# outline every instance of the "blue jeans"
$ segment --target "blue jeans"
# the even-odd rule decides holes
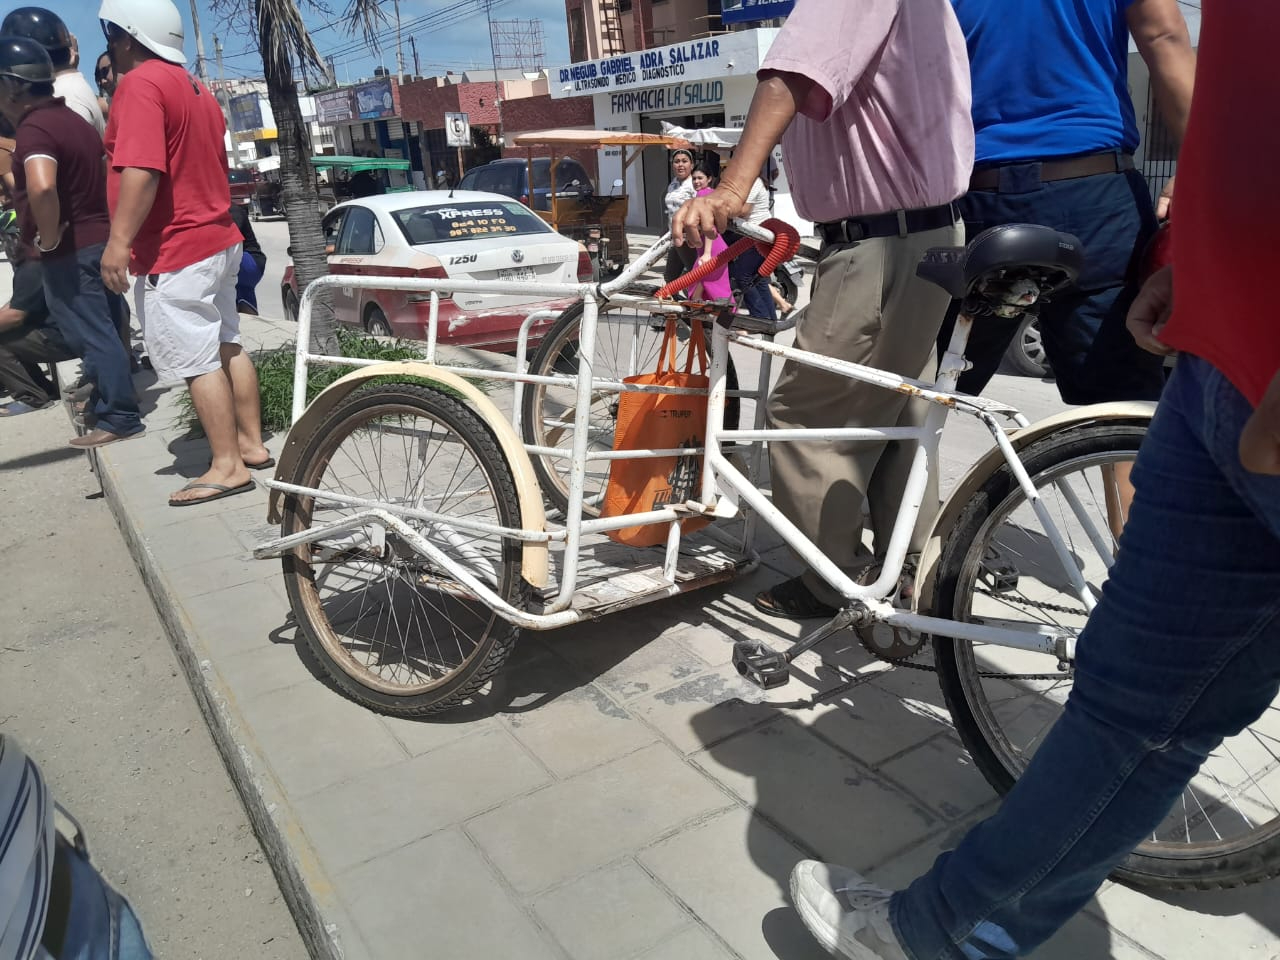
[[[130,358],[116,327],[101,276],[100,260],[106,244],[96,244],[79,250],[73,255],[46,258],[41,261],[45,298],[51,321],[73,353],[84,360],[86,377],[93,380],[95,387],[86,409],[95,415],[99,426],[118,435],[130,435],[143,430],[137,395],[132,381]]]
[[[61,908],[51,905],[44,938],[45,951],[37,955],[38,960],[47,956],[53,960],[153,960],[137,917],[129,903],[106,882],[90,862],[59,838],[55,855],[55,876],[64,876],[66,896]]]
[[[1002,166],[999,189],[970,192],[957,203],[966,226],[966,243],[988,228],[1009,223],[1036,223],[1075,235],[1083,244],[1086,264],[1076,286],[1043,305],[1039,314],[1043,343],[1063,400],[1071,404],[1158,399],[1164,382],[1162,359],[1137,347],[1125,326],[1125,317],[1138,289],[1130,267],[1136,248],[1140,250],[1155,230],[1156,222],[1148,188],[1142,176],[1134,171],[1044,183],[1039,180],[1039,163]],[[960,377],[958,390],[977,396],[985,389],[1016,333],[1020,322],[983,317],[974,324],[965,355],[973,366]],[[954,303],[939,334],[939,356],[948,344],[958,308]]]
[[[1280,690],[1280,478],[1249,474],[1240,464],[1236,445],[1252,407],[1216,369],[1198,358],[1181,357],[1140,451],[1133,477],[1137,492],[1104,593],[1079,640],[1074,687],[1062,716],[996,814],[970,831],[955,850],[941,855],[929,872],[891,900],[891,921],[911,960],[1000,960],[1023,956],[1047,939],[1087,902],[1112,869],[1163,820],[1211,750],[1258,719]]]
[[[242,303],[248,304],[256,313],[258,307],[255,288],[262,278],[264,272],[255,259],[248,253],[242,253],[241,263],[236,284],[236,296],[237,304]]]
[[[773,321],[777,318],[775,305],[770,288],[770,278],[760,276],[757,271],[765,259],[754,247],[737,256],[729,265],[730,273],[734,288],[741,292],[744,309],[748,315]]]

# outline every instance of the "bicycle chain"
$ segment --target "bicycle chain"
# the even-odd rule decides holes
[[[1082,609],[1046,603],[1041,603],[1025,599],[999,594],[984,588],[978,588],[976,592],[983,595],[994,597],[998,596],[1002,601],[1012,604],[1020,604],[1026,606],[1033,606],[1050,611],[1088,618],[1088,612]]]

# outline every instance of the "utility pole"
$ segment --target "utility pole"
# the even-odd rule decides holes
[[[498,74],[495,39],[493,33],[492,8],[494,0],[484,0],[486,16],[490,38],[491,52],[491,58],[494,74],[494,99],[497,110],[498,128],[498,140],[501,156],[501,150],[505,145],[502,117],[502,102],[500,85]]]
[[[414,66],[414,76],[421,76],[421,71],[419,57],[416,47],[416,41],[414,36],[410,35],[409,40],[412,50]]]
[[[399,0],[395,0],[396,40],[396,53],[398,69],[398,83],[402,85],[404,82],[404,61],[402,48],[400,7]]]
[[[207,67],[207,62],[204,52],[202,36],[199,21],[196,0],[190,0],[190,5],[193,27],[196,38],[197,55],[196,70],[201,83],[207,87],[209,82]]]
[[[217,69],[218,83],[218,99],[222,107],[225,117],[229,119],[229,98],[225,83],[223,61],[223,49],[218,36],[214,34],[213,39]]]

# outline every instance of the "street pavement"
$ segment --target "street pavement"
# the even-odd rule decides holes
[[[62,407],[0,422],[0,486],[4,501],[0,546],[8,562],[0,600],[0,734],[15,737],[41,767],[55,797],[83,823],[96,865],[135,905],[157,958],[301,960],[307,953],[202,717],[86,457],[65,445],[74,432]]]
[[[740,681],[729,662],[733,641],[752,638],[778,644],[799,635],[796,625],[763,619],[750,605],[753,593],[794,569],[781,550],[739,581],[548,634],[525,634],[504,674],[467,709],[424,722],[378,716],[344,699],[310,673],[300,657],[277,562],[252,560],[250,549],[276,533],[265,521],[265,491],[179,512],[166,507],[165,495],[202,469],[208,449],[176,421],[175,392],[146,388],[148,435],[96,455],[103,489],[311,951],[321,957],[561,960],[816,960],[822,955],[787,904],[787,874],[797,859],[814,855],[848,864],[891,886],[907,883],[998,802],[959,744],[932,675],[876,662],[852,641],[834,641],[798,659],[791,683],[766,694]],[[1108,883],[1077,918],[1034,955],[1038,960],[1179,960],[1203,957],[1280,959],[1280,906],[1272,887],[1154,898]],[[1051,383],[1000,376],[989,392],[1037,418],[1061,408]],[[942,455],[945,487],[986,447],[980,430],[950,428]],[[245,319],[250,346],[282,344],[292,331],[279,320]],[[255,225],[264,241],[284,246],[272,222]],[[270,251],[266,284],[284,268]],[[63,435],[53,429],[47,447],[60,450]]]

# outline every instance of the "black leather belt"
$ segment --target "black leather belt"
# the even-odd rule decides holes
[[[958,213],[953,203],[938,206],[898,211],[817,224],[816,229],[826,244],[845,244],[878,237],[903,236],[953,225],[958,219]]]
[[[1110,174],[1133,170],[1135,166],[1133,156],[1112,151],[1108,151],[1065,159],[1036,161],[1024,161],[1003,166],[1021,166],[1031,163],[1039,163],[1039,178],[1041,182],[1054,182],[1104,174]],[[970,190],[998,190],[1000,183],[1000,165],[975,170],[970,180]]]

